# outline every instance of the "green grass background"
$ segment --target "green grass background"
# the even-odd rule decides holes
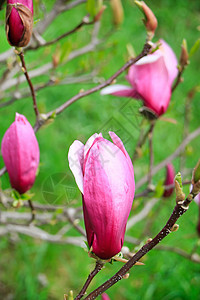
[[[76,185],[68,166],[67,153],[70,145],[75,139],[79,139],[84,143],[93,132],[106,131],[113,129],[118,133],[132,157],[140,132],[139,123],[142,121],[137,109],[142,105],[134,100],[109,96],[102,97],[98,92],[76,102],[58,116],[52,124],[40,130],[37,135],[41,153],[41,160],[40,172],[31,191],[36,194],[33,199],[46,204],[43,194],[44,186],[49,177],[55,174],[66,173],[69,186],[76,190]],[[74,246],[51,244],[20,235],[18,242],[12,242],[11,237],[0,237],[0,299],[6,299],[9,293],[14,294],[14,299],[21,300],[63,299],[63,294],[72,289],[75,294],[79,291],[89,272],[94,267],[94,261],[90,259],[85,251]],[[128,280],[123,280],[113,287],[108,292],[111,299],[144,300],[153,299],[176,300],[200,299],[200,266],[174,253],[159,251],[155,249],[144,258],[144,266],[137,266],[132,269]],[[32,81],[36,83],[47,80],[51,74],[61,78],[73,74],[81,74],[88,73],[96,67],[100,70],[99,76],[106,79],[114,73],[128,58],[127,45],[131,44],[136,53],[140,52],[145,40],[145,30],[141,20],[142,14],[131,0],[123,0],[124,14],[124,22],[116,29],[96,52],[87,54],[70,62],[64,67],[58,69],[56,74],[52,73]],[[158,20],[158,27],[154,41],[162,38],[170,44],[179,58],[180,48],[183,38],[187,40],[189,50],[199,37],[200,2],[196,0],[190,1],[155,0],[146,2],[153,10]],[[155,130],[153,143],[156,163],[161,161],[175,150],[182,141],[186,95],[192,88],[200,84],[199,73],[199,50],[190,60],[190,64],[184,74],[184,81],[173,94],[171,102],[165,117],[176,119],[178,124],[173,124],[162,120],[158,121]],[[198,242],[196,227],[198,216],[198,210],[196,204],[192,204],[188,212],[177,222],[180,226],[178,232],[170,234],[162,243],[166,245],[174,245],[189,252]],[[39,65],[49,61],[59,46],[66,55],[71,51],[85,45],[90,39],[91,27],[87,27],[59,43],[59,45],[25,53],[28,67]],[[158,232],[171,214],[175,201],[173,197],[166,201],[160,201],[146,219],[140,222],[129,231],[128,235],[145,240]],[[38,104],[40,111],[44,113],[57,107],[83,89],[91,87],[94,83],[57,86],[47,88],[37,93]],[[83,16],[87,14],[85,4],[73,10],[60,15],[44,34],[44,38],[49,40],[63,33],[77,25]],[[11,106],[0,109],[0,141],[9,125],[13,122],[16,111],[26,116],[30,122],[34,125],[34,116],[31,98],[26,98],[16,102]],[[185,153],[186,157],[186,168],[189,174],[199,158],[200,137],[190,144]],[[134,163],[136,182],[148,172],[148,147],[146,143],[142,150],[142,157]],[[193,99],[191,106],[189,131],[192,131],[200,125],[200,110],[199,93],[197,92]],[[117,271],[121,264],[109,265],[96,277],[91,285],[90,290],[96,287]],[[104,14],[100,34],[101,38],[112,29],[112,16],[109,1],[105,1],[107,8]],[[6,40],[4,30],[4,19],[5,11],[0,11],[0,26],[1,52],[10,48]],[[132,215],[140,210],[148,199],[135,200],[135,208],[131,213]],[[54,234],[63,224],[45,226],[44,229]],[[43,288],[37,279],[40,274],[45,274],[48,284]],[[164,179],[165,170],[161,170],[154,178],[154,183]],[[7,174],[0,179],[3,188],[9,188],[9,183]],[[37,9],[35,0],[35,19],[42,18],[43,11]],[[44,5],[45,9],[50,10],[54,1],[41,1]],[[81,196],[77,193],[73,205],[81,205]],[[176,171],[179,171],[180,159],[178,158],[173,161]],[[118,79],[118,83],[125,83],[124,74]],[[61,199],[59,203],[66,203],[66,199]],[[76,235],[73,228],[69,234]],[[3,71],[3,66],[0,66],[0,75]],[[0,158],[0,167],[4,165]],[[186,174],[184,179],[191,179]],[[132,244],[125,244],[132,249]],[[200,247],[196,251],[200,255]]]

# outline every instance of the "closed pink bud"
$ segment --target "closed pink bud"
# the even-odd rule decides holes
[[[126,78],[129,82],[131,86],[121,85],[117,84],[108,86],[101,91],[101,94],[112,94],[117,96],[126,97],[130,97],[139,99],[143,100],[143,105],[152,110],[158,117],[167,111],[171,96],[171,87],[174,80],[178,73],[177,65],[178,63],[175,55],[172,50],[167,43],[162,40],[160,41],[161,45],[160,48],[153,53],[146,56],[141,59],[136,63],[129,68],[128,74]]]
[[[21,194],[25,193],[25,192],[31,188],[35,180],[37,170],[39,162],[39,148],[37,140],[34,133],[33,129],[30,124],[24,116],[17,113],[16,114],[15,121],[11,125],[6,132],[3,138],[1,146],[1,150],[4,162],[9,175],[11,186],[15,189]]]
[[[166,178],[164,184],[166,186],[172,185],[174,182],[175,173],[174,168],[172,164],[167,164],[166,169]],[[171,196],[173,192],[174,188],[172,187],[173,188],[165,189],[163,196],[163,197],[167,198]]]
[[[111,138],[113,143],[103,138],[101,134],[94,134],[87,142],[85,146],[79,141],[75,141],[70,147],[68,156],[70,168],[74,175],[78,186],[83,195],[83,211],[88,243],[94,253],[102,259],[108,259],[119,253],[123,244],[127,220],[131,209],[135,190],[134,173],[132,163],[128,154],[126,151],[122,142],[114,132],[109,132]]]
[[[153,37],[158,24],[157,20],[154,14],[150,8],[148,7],[144,1],[135,1],[136,5],[141,9],[145,17],[145,19],[143,21],[150,38],[150,41]]]
[[[31,0],[7,0],[6,21],[6,31],[8,42],[9,42],[11,46],[22,47],[23,47],[27,46],[30,40],[32,34],[33,20],[33,1]]]
[[[104,292],[101,296],[101,299],[104,300],[110,300],[109,296],[105,293]]]

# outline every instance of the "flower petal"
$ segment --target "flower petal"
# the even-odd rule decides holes
[[[131,170],[131,172],[135,172],[133,170],[133,165],[129,155],[124,146],[122,141],[121,140],[114,132],[110,131],[109,130],[109,134],[114,144],[123,152],[126,157],[128,161],[129,166]]]
[[[153,63],[150,64],[133,66],[132,71],[132,75],[135,79],[135,83],[136,89],[141,98],[144,102],[144,105],[151,109],[159,116],[164,113],[167,109],[170,100],[171,94],[171,86],[169,81],[169,77],[168,73],[163,56],[159,56],[161,57]]]
[[[161,39],[159,42],[161,43],[160,50],[163,52],[165,63],[168,71],[170,83],[171,85],[172,83],[177,76],[178,74],[178,70],[177,65],[178,67],[178,62],[176,57],[172,49],[171,48],[165,41]]]
[[[135,93],[136,93],[132,87],[129,87],[125,85],[121,85],[117,84],[115,85],[111,85],[101,90],[101,95],[111,94],[116,96],[125,97],[134,97]]]
[[[82,194],[83,194],[83,171],[82,171],[84,159],[84,144],[77,140],[75,140],[69,149],[68,156],[69,166],[75,178],[76,184],[77,182],[78,187]]]
[[[84,159],[85,159],[87,154],[89,150],[96,138],[101,137],[102,137],[102,133],[98,134],[96,133],[92,135],[87,141],[84,147]]]

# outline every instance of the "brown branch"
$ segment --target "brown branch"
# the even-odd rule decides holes
[[[89,275],[83,287],[80,292],[76,297],[74,300],[78,300],[82,298],[84,296],[87,289],[89,285],[93,279],[99,272],[103,268],[103,264],[101,262],[97,261],[94,269]]]
[[[172,88],[172,94],[174,92],[177,87],[183,80],[182,79],[182,75],[185,69],[185,67],[183,67],[179,70],[178,75],[174,84]]]
[[[200,256],[196,253],[193,251],[190,253],[187,252],[182,249],[176,247],[165,245],[157,245],[154,250],[167,251],[175,253],[193,262],[198,263],[200,264]],[[136,245],[140,245],[142,242],[142,240],[137,239],[130,236],[126,236],[125,239],[126,242]],[[130,252],[123,254],[130,258],[130,257],[134,256],[132,254],[132,252],[128,251]],[[123,251],[123,248],[122,249]],[[196,251],[196,248],[195,249]]]
[[[177,204],[176,205],[171,215],[166,224],[162,229],[152,240],[148,242],[129,260],[117,273],[87,296],[85,299],[89,300],[96,299],[98,295],[102,294],[102,293],[122,279],[123,277],[135,264],[138,261],[147,253],[163,240],[173,229],[173,227],[178,219],[186,212],[191,201],[190,195],[191,196],[192,195],[193,199],[195,195],[190,194],[185,200],[183,203]]]
[[[73,217],[69,214],[68,210],[67,210],[63,213],[66,215],[68,220],[72,225],[79,233],[85,237],[86,237],[86,235],[85,231],[82,227],[77,225]]]
[[[90,89],[83,92],[81,92],[70,99],[63,104],[59,107],[54,110],[47,113],[46,116],[46,120],[48,120],[53,115],[58,115],[61,113],[69,106],[73,103],[82,98],[86,96],[96,92],[105,87],[109,85],[122,73],[132,65],[142,58],[148,54],[151,48],[151,45],[147,43],[146,43],[142,51],[136,58],[132,58],[115,73],[108,79],[104,82]],[[42,125],[43,124],[35,124],[34,128],[36,132]]]
[[[133,164],[134,162],[138,157],[139,148],[140,150],[141,148],[144,144],[148,136],[151,129],[151,125],[146,132],[145,134],[142,130],[140,133],[140,135],[136,146],[135,149],[132,160]],[[141,127],[144,121],[144,119],[143,119],[140,125],[140,127]]]
[[[33,224],[33,222],[35,219],[36,212],[32,202],[29,198],[28,203],[31,210],[31,218],[29,222],[28,223],[29,226],[32,222]]]
[[[30,88],[31,93],[33,101],[33,107],[35,112],[36,118],[36,124],[38,121],[39,117],[39,113],[37,105],[35,92],[27,70],[24,58],[24,55],[22,51],[21,51],[19,52],[18,53],[18,54],[20,58],[22,65],[23,71],[27,81]]]

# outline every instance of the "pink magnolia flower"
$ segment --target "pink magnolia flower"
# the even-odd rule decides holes
[[[37,140],[34,133],[33,129],[30,124],[24,116],[17,113],[16,114],[15,121],[11,125],[6,132],[3,138],[1,146],[1,150],[4,162],[8,172],[10,180],[11,186],[15,189],[20,193],[24,193],[31,188],[35,180],[37,170],[39,162],[39,148]]]
[[[166,178],[164,184],[165,186],[170,185],[174,183],[175,171],[173,166],[170,162],[168,165],[167,163],[166,170]],[[173,187],[169,189],[167,189],[165,190],[163,196],[163,197],[167,198],[171,196],[173,192],[174,188]]]
[[[90,137],[85,146],[81,142],[76,140],[70,147],[68,156],[70,169],[74,175],[77,184],[83,196],[83,211],[88,243],[94,253],[102,259],[108,259],[119,253],[123,244],[127,220],[130,212],[135,190],[134,173],[131,160],[120,138],[113,132],[109,132],[111,138],[113,143],[103,138],[101,133]]]
[[[21,47],[25,47],[29,42],[32,34],[33,20],[33,1],[31,0],[7,0],[6,22],[6,30],[8,42],[13,46]]]
[[[101,296],[101,299],[104,300],[110,300],[109,296],[105,293],[104,292]]]
[[[101,95],[110,94],[123,97],[130,97],[139,99],[143,100],[144,106],[152,110],[155,114],[159,116],[163,114],[167,109],[170,101],[171,95],[171,88],[173,81],[177,75],[178,71],[177,67],[178,63],[176,57],[174,53],[168,44],[162,40],[160,40],[161,45],[158,50],[153,53],[146,56],[141,59],[129,68],[127,79],[131,86],[120,85],[118,84],[109,86],[101,90]]]

